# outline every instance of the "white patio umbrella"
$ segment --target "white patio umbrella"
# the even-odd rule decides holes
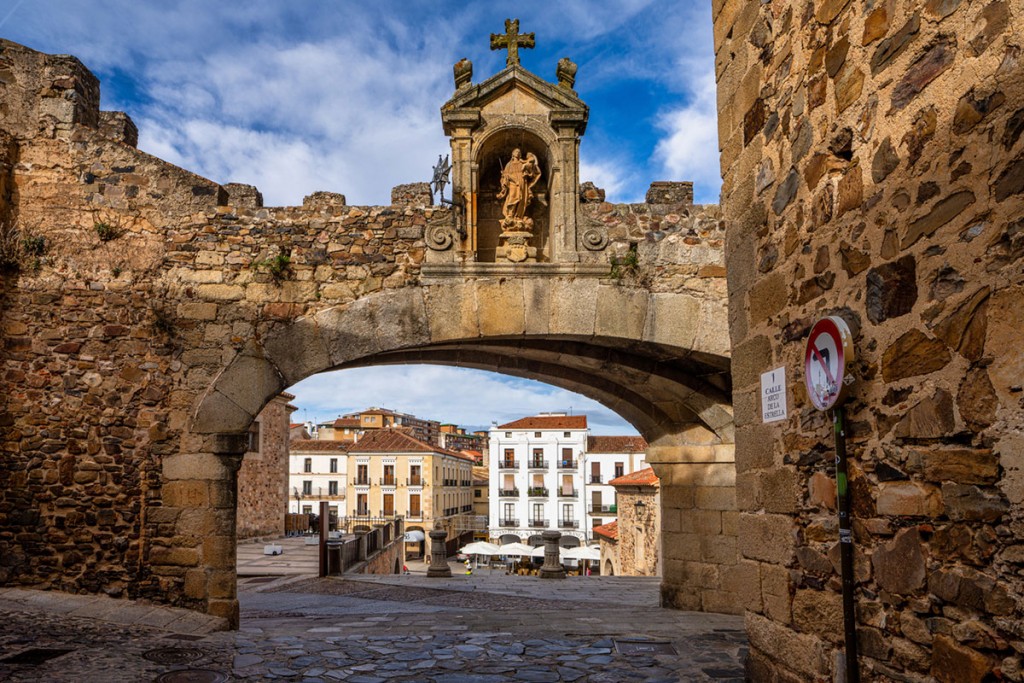
[[[544,557],[545,546],[540,546],[533,549],[531,553],[533,557]],[[559,558],[560,562],[564,560],[566,556],[567,549],[559,547]]]
[[[461,548],[459,551],[467,555],[488,556],[500,554],[500,547],[494,544],[482,541],[477,541],[469,544]]]
[[[499,554],[503,556],[516,556],[514,557],[530,556],[534,549],[533,547],[519,542],[515,542],[499,546]]]
[[[586,560],[595,561],[600,560],[600,549],[592,546],[590,547],[577,547],[566,550],[563,556],[564,559],[581,560]]]

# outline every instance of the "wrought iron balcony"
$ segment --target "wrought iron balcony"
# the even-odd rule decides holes
[[[592,514],[617,514],[617,505],[589,505],[589,512]]]
[[[594,484],[601,484],[603,481],[603,477],[600,475],[595,475],[591,474],[589,478],[589,483]]]
[[[370,481],[369,477],[357,477],[354,481],[354,485],[359,486],[369,486],[371,482]]]
[[[381,486],[396,486],[396,478],[393,476],[385,476],[381,478]]]
[[[519,519],[499,519],[499,527],[519,527]]]
[[[572,459],[561,459],[558,465],[558,469],[575,469],[579,461]]]
[[[548,469],[548,461],[543,458],[530,458],[528,461],[528,469]]]
[[[518,461],[506,459],[499,461],[499,469],[518,469]]]
[[[566,491],[562,489],[557,489],[557,496],[560,498],[578,498],[579,493],[578,490],[574,490]]]
[[[423,478],[419,476],[415,476],[413,477],[409,477],[406,481],[408,486],[423,486]]]
[[[549,526],[549,520],[543,519],[530,519],[529,522],[529,527],[534,528],[545,528]]]
[[[528,496],[533,497],[546,497],[550,494],[548,488],[544,487],[529,487],[528,490]]]
[[[558,528],[567,529],[579,529],[579,520],[559,520]]]
[[[519,491],[518,487],[513,489],[499,489],[498,494],[499,497],[519,497]]]

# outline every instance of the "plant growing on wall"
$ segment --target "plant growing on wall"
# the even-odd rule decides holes
[[[291,261],[290,252],[283,249],[276,254],[261,260],[253,261],[252,268],[256,270],[268,273],[275,283],[279,283],[287,278],[290,268]]]
[[[0,224],[0,271],[11,272],[16,272],[24,270],[38,270],[42,265],[43,258],[48,245],[45,237],[37,234],[31,229],[20,230],[11,223]]]
[[[639,262],[636,243],[631,243],[627,252],[621,257],[611,256],[611,268],[610,277],[620,281],[628,276],[633,276],[638,272]]]

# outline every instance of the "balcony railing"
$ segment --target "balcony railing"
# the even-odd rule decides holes
[[[499,519],[499,527],[519,527],[519,519]]]
[[[545,519],[530,519],[529,522],[529,527],[534,528],[545,528],[549,526],[549,521]]]
[[[416,476],[407,478],[407,486],[423,486],[423,478],[419,476]]]
[[[558,465],[558,469],[575,469],[577,465],[578,461],[571,459],[561,459]]]
[[[370,481],[369,477],[358,477],[353,481],[354,485],[359,486],[370,486]]]
[[[385,476],[381,478],[381,486],[396,486],[396,478],[393,476]]]
[[[423,519],[423,513],[419,509],[414,511],[410,511],[405,517],[409,520],[416,520],[418,521]]]
[[[513,489],[501,489],[497,492],[499,497],[519,497],[519,491],[518,487]]]
[[[532,458],[528,460],[528,469],[548,469],[548,460],[541,458]]]
[[[601,484],[603,481],[603,477],[600,475],[595,475],[591,474],[589,478],[589,483],[594,484]]]
[[[557,489],[557,496],[560,498],[578,498],[579,493],[578,490],[571,490],[567,491],[562,489]]]
[[[518,465],[517,461],[513,460],[506,460],[508,459],[499,461],[499,469],[517,469]]]
[[[617,505],[593,505],[593,504],[589,506],[589,512],[592,514],[597,514],[606,513],[617,514]]]
[[[528,490],[528,496],[535,497],[546,497],[550,494],[548,488],[544,487],[529,487]]]
[[[558,527],[564,529],[579,529],[579,520],[559,520]]]
[[[357,508],[355,512],[355,516],[360,517],[368,517],[372,516],[370,512],[369,508]]]

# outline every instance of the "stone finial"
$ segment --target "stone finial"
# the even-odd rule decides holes
[[[455,63],[453,67],[455,86],[457,90],[471,85],[472,80],[473,68],[472,62],[468,58],[463,58]]]
[[[557,63],[556,75],[559,85],[571,91],[574,87],[578,66],[568,57],[564,57]]]

